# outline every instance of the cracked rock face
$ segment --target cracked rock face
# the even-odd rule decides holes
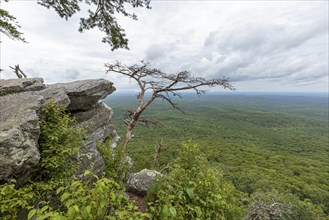
[[[30,91],[37,91],[41,90],[45,88],[45,86],[43,83],[43,79],[41,78],[23,78],[19,79],[16,79],[0,80],[0,96],[11,94],[19,92]]]
[[[159,172],[154,170],[144,169],[143,170],[137,173],[132,173],[129,178],[126,184],[127,191],[130,192],[134,193],[141,196],[145,196],[150,186],[155,183],[156,179],[164,175]]]
[[[39,127],[37,111],[40,107],[43,99],[43,97],[38,95],[33,95],[31,91],[0,97],[0,177],[0,181],[5,180],[9,177],[15,177],[19,183],[21,181],[30,173],[28,171],[39,162],[40,156],[37,143],[40,133],[40,127]]]
[[[38,140],[40,133],[39,120],[41,116],[41,109],[51,100],[57,104],[63,105],[67,111],[77,117],[79,125],[87,131],[86,143],[81,150],[86,157],[82,157],[81,162],[86,165],[81,169],[89,168],[90,162],[94,163],[94,171],[97,175],[101,175],[104,167],[104,163],[96,147],[96,141],[103,142],[106,138],[110,137],[114,140],[120,141],[111,123],[112,109],[99,101],[116,90],[112,83],[104,79],[89,80],[85,80],[68,83],[63,83],[45,86],[42,78],[23,78],[21,79],[0,80],[0,183],[8,181],[11,178],[16,178],[18,183],[24,183],[29,176],[31,168],[37,165],[40,159]]]

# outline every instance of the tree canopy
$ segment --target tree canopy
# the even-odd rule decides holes
[[[90,29],[97,28],[105,34],[101,42],[107,43],[111,46],[112,50],[123,48],[128,49],[128,40],[126,36],[125,31],[117,22],[116,14],[121,14],[137,21],[137,16],[133,13],[127,12],[125,6],[130,5],[133,7],[145,7],[150,9],[150,0],[38,0],[37,3],[49,9],[51,8],[56,11],[59,16],[67,20],[73,15],[80,11],[82,5],[88,5],[89,7],[88,11],[89,16],[80,18],[80,23],[79,32],[83,32]],[[0,32],[3,33],[11,39],[25,42],[25,40],[15,17],[11,15],[8,11],[0,8]],[[95,11],[91,9],[95,7]],[[4,0],[7,2],[10,0]]]

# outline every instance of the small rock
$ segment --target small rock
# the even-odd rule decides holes
[[[144,169],[143,170],[137,173],[132,173],[129,178],[126,184],[127,191],[130,192],[134,193],[141,196],[145,196],[146,195],[149,188],[154,182],[155,184],[156,179],[164,175],[159,172],[154,170]]]

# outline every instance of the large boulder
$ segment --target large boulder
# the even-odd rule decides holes
[[[40,132],[40,128],[38,122],[39,118],[36,112],[42,107],[43,97],[39,95],[32,94],[32,92],[25,92],[21,93],[0,97],[0,107],[1,105],[0,114],[0,181],[4,181],[12,176],[17,179],[18,183],[23,182],[29,174],[30,169],[38,163],[40,158],[40,154],[38,148],[38,140]]]
[[[138,195],[141,196],[145,196],[147,193],[151,185],[155,183],[156,179],[164,175],[159,172],[154,170],[144,169],[143,170],[137,173],[134,173],[130,174],[130,176],[126,184],[126,187],[127,191]]]
[[[103,79],[78,81],[70,83],[63,83],[46,86],[42,84],[43,80],[39,78],[28,79],[21,79],[1,80],[0,85],[0,182],[5,182],[14,176],[21,184],[28,178],[32,167],[38,164],[40,157],[38,142],[40,132],[39,119],[43,117],[41,110],[50,100],[65,107],[68,112],[77,117],[78,123],[86,132],[85,144],[81,149],[83,155],[80,159],[82,165],[81,169],[89,168],[91,162],[94,164],[94,172],[99,175],[103,173],[104,163],[97,149],[96,142],[100,143],[110,137],[115,141],[114,146],[119,139],[111,123],[111,119],[113,114],[112,109],[101,103],[101,99],[112,93],[115,89],[110,81]]]
[[[28,91],[36,91],[41,90],[45,88],[45,86],[43,83],[43,79],[41,78],[23,78],[19,79],[16,79],[0,80],[0,96],[11,94],[19,92]]]

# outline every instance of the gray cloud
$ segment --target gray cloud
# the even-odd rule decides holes
[[[203,57],[199,60],[205,59],[209,62],[208,66],[204,68],[213,77],[226,75],[230,76],[233,81],[242,81],[256,79],[267,79],[288,78],[292,80],[307,81],[313,78],[328,76],[328,35],[327,22],[325,18],[321,19],[317,18],[304,22],[301,18],[300,23],[291,25],[284,23],[279,25],[274,23],[268,22],[243,23],[239,26],[231,27],[227,29],[222,28],[209,34],[205,41],[200,53]]]
[[[112,74],[105,75],[104,63],[119,60],[129,65],[137,63],[142,59],[150,61],[153,66],[172,73],[182,70],[188,70],[196,75],[206,77],[229,77],[235,82],[237,87],[246,90],[293,90],[316,89],[324,91],[328,91],[328,2],[312,1],[297,2],[293,1],[278,2],[246,1],[239,2],[207,1],[201,3],[197,1],[174,1],[166,2],[156,1],[152,2],[152,10],[136,9],[139,20],[135,21],[119,16],[119,22],[126,31],[129,40],[130,50],[119,50],[111,53],[110,47],[100,42],[103,34],[97,31],[88,31],[82,34],[77,32],[79,16],[75,16],[68,21],[62,20],[54,13],[30,1],[11,1],[2,5],[15,15],[19,20],[29,44],[22,44],[3,38],[1,58],[2,66],[5,70],[1,77],[14,77],[13,73],[5,67],[19,63],[32,76],[44,77],[47,83],[70,81],[78,79],[95,78],[107,78],[113,81],[118,89],[135,88],[130,81]]]
[[[81,74],[80,73],[78,70],[74,69],[67,69],[65,72],[65,77],[70,80],[75,80],[79,79]]]

